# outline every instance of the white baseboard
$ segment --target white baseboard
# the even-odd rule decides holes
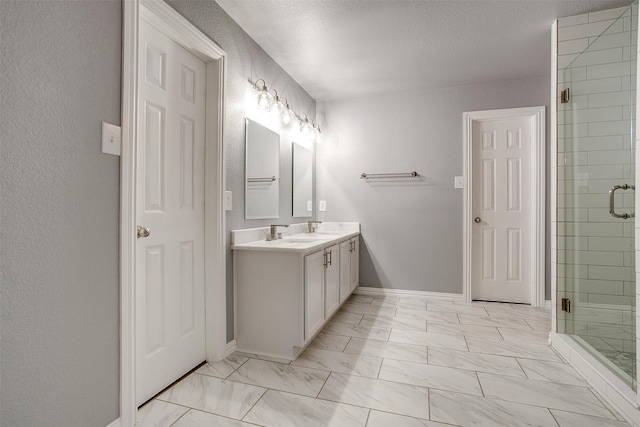
[[[427,291],[407,290],[383,288],[363,287],[359,287],[356,288],[354,293],[362,295],[375,296],[387,296],[410,297],[419,297],[424,298],[462,301],[464,298],[462,294],[458,294],[434,292]]]
[[[121,427],[121,420],[122,419],[118,418],[112,422],[105,427]]]
[[[227,343],[225,350],[224,355],[225,358],[229,356],[235,352],[237,347],[237,344],[235,339]]]

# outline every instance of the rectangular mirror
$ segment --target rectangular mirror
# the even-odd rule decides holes
[[[280,138],[278,134],[251,120],[246,119],[246,158],[245,191],[245,219],[258,219],[279,218],[280,144]]]
[[[311,150],[297,143],[293,143],[293,178],[292,182],[293,190],[293,217],[312,217],[313,211],[312,195],[313,175],[313,158]]]

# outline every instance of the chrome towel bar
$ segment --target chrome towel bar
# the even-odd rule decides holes
[[[372,174],[362,173],[360,179],[366,179],[389,178],[412,178],[417,177],[420,175],[415,171],[407,173],[390,173],[376,174]]]
[[[273,177],[257,178],[247,178],[247,182],[251,183],[266,182],[272,182],[277,180],[276,176],[271,176]]]

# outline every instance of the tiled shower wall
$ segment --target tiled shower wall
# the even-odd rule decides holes
[[[630,74],[631,64],[635,67],[637,48],[635,31],[630,38],[629,33],[632,24],[630,7],[558,19],[557,26],[558,55],[557,60],[557,216],[555,226],[557,252],[555,270],[558,289],[565,291],[573,307],[570,323],[564,321],[564,313],[557,306],[558,332],[579,335],[598,350],[635,351],[636,334],[631,327],[636,320],[630,307],[635,305],[635,292],[632,280],[635,274],[634,221],[615,219],[608,212],[608,191],[613,185],[625,183],[634,184],[635,173],[630,127],[634,112],[631,100],[635,98],[635,83],[631,84]],[[616,201],[616,211],[633,211],[633,191],[618,191],[622,194]],[[560,92],[567,87],[571,79],[570,103],[560,104]]]

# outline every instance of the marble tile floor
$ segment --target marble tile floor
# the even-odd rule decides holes
[[[221,362],[206,364],[139,410],[139,425],[144,427],[255,426],[280,427],[400,427],[495,426],[615,427],[629,426],[595,392],[572,367],[564,362],[547,344],[551,316],[547,310],[518,305],[482,302],[472,303],[425,298],[375,297],[353,295],[299,358],[289,363],[237,352]]]

